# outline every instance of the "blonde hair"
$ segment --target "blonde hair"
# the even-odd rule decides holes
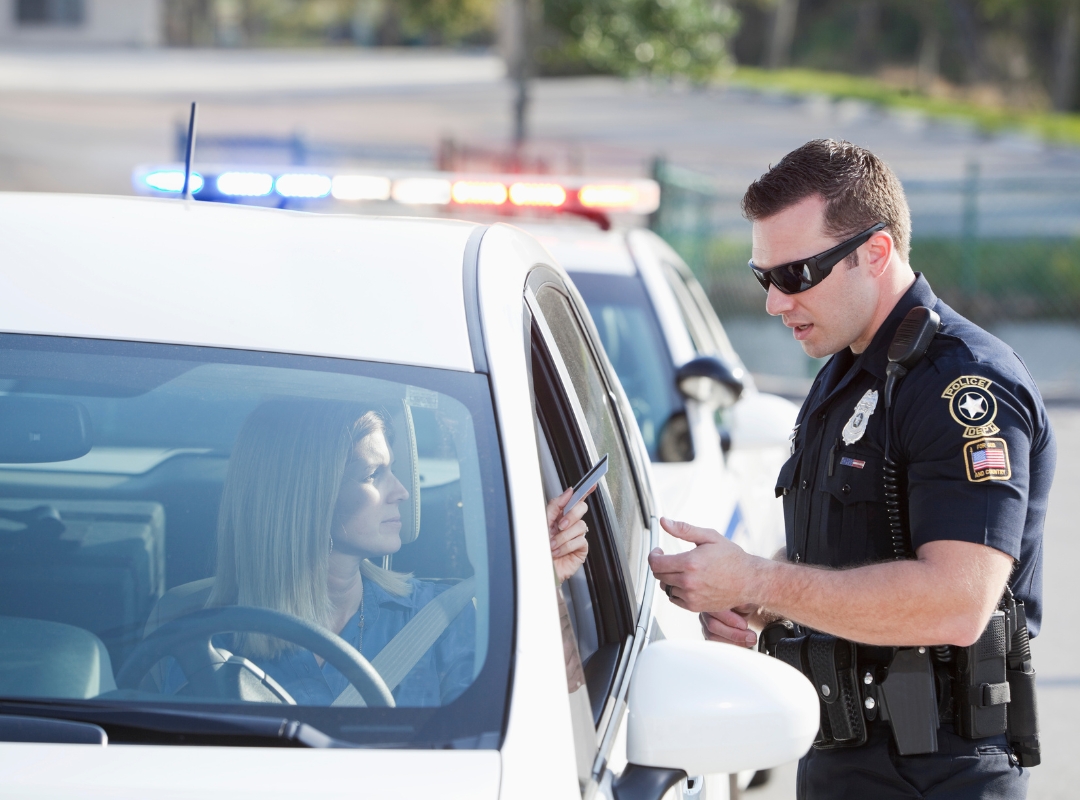
[[[374,408],[354,404],[313,400],[276,400],[263,403],[248,416],[235,443],[225,481],[218,522],[216,579],[207,606],[240,605],[273,609],[328,628],[333,613],[327,589],[329,559],[334,512],[342,479],[356,443],[373,432],[382,432],[392,442],[392,429],[385,414]],[[405,596],[411,592],[410,575],[392,572],[365,560],[361,564],[360,573],[394,595]],[[296,646],[265,636],[250,634],[237,637],[236,647],[250,656],[274,657]]]

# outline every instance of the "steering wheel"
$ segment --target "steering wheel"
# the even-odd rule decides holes
[[[281,612],[255,607],[228,606],[200,610],[167,623],[145,638],[130,655],[115,678],[119,689],[137,689],[142,678],[163,658],[172,656],[177,659],[193,690],[199,695],[229,699],[253,699],[263,702],[295,703],[284,689],[255,665],[246,659],[219,651],[212,643],[211,638],[218,633],[253,633],[267,635],[293,643],[319,656],[339,670],[370,707],[394,707],[395,703],[389,688],[367,659],[340,637],[322,627]],[[242,697],[253,692],[257,697]]]

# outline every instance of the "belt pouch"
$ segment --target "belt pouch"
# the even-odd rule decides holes
[[[821,729],[813,747],[819,749],[860,746],[866,742],[867,733],[856,675],[856,648],[854,643],[826,634],[810,634],[806,646],[806,657],[810,668],[809,676],[813,682],[821,704]]]
[[[1005,733],[1007,726],[1007,706],[1011,695],[1006,673],[1006,622],[1004,611],[995,611],[977,643],[957,650],[957,685],[954,694],[958,734],[969,739],[978,739]]]
[[[937,733],[939,718],[934,675],[928,648],[899,648],[889,666],[887,679],[880,685],[885,698],[889,721],[899,754],[903,756],[932,753],[938,750]]]
[[[805,657],[805,645],[808,637],[803,636],[779,639],[773,646],[773,653],[774,657],[786,663],[806,675],[809,675]]]

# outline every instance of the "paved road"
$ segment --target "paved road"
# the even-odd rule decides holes
[[[1080,484],[1080,463],[1069,455],[1080,449],[1080,407],[1051,407],[1050,416],[1058,438],[1059,459],[1049,507],[1045,535],[1044,571],[1046,608],[1041,635],[1033,642],[1033,653],[1038,677],[1043,764],[1031,771],[1029,800],[1074,800],[1080,792],[1080,760],[1076,756],[1080,723],[1080,639],[1072,629],[1072,623],[1080,617],[1080,596],[1075,583],[1076,564],[1080,563],[1080,538],[1077,534],[1077,515],[1072,502],[1075,497],[1075,487]],[[767,786],[745,792],[746,800],[791,800],[795,795],[795,767],[793,763],[777,770]]]

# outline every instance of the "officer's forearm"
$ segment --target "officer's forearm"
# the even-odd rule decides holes
[[[976,641],[998,601],[1012,567],[1012,558],[984,545],[942,541],[922,546],[917,560],[897,561],[842,570],[821,569],[804,565],[755,559],[752,602],[808,627],[864,643],[903,646],[949,644],[965,646]]]

